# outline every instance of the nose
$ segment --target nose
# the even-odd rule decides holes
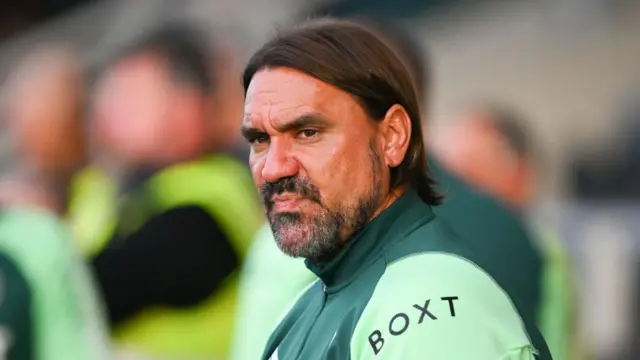
[[[284,142],[279,139],[272,139],[269,147],[261,174],[263,181],[268,182],[275,182],[283,178],[292,177],[296,175],[299,169],[299,164],[291,154],[290,147]]]

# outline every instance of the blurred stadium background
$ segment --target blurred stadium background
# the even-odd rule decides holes
[[[639,340],[640,276],[640,205],[640,0],[548,0],[530,1],[448,0],[344,1],[345,6],[359,7],[395,19],[423,41],[432,59],[433,78],[428,117],[435,127],[445,123],[459,107],[471,101],[498,99],[524,113],[541,154],[542,191],[530,216],[552,222],[560,231],[574,260],[580,289],[579,299],[584,321],[583,328],[599,359],[638,359],[640,355],[635,348]],[[0,80],[6,80],[16,62],[40,43],[57,42],[68,44],[77,49],[89,75],[123,43],[159,23],[176,18],[203,20],[213,25],[217,36],[236,47],[245,58],[280,24],[286,24],[312,6],[312,1],[276,0],[101,0],[33,0],[0,5]],[[3,168],[9,165],[12,140],[4,133],[0,143]]]

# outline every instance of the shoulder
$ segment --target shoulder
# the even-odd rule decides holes
[[[394,264],[400,260],[410,258],[416,256],[428,256],[426,255],[433,252],[442,253],[451,253],[460,255],[466,258],[472,258],[474,254],[470,249],[468,242],[462,241],[461,239],[448,222],[442,221],[438,216],[417,228],[409,234],[402,240],[385,249],[384,253],[386,264]]]
[[[31,208],[12,208],[4,210],[0,224],[0,249],[14,258],[16,262],[20,264],[25,276],[31,281],[47,278],[67,273],[68,262],[77,260],[67,228],[56,214],[43,210]]]
[[[457,304],[461,309],[474,303],[483,303],[488,310],[501,310],[513,308],[513,304],[506,293],[487,272],[470,260],[456,254],[444,252],[424,252],[410,255],[396,260],[388,265],[377,285],[370,305],[372,309],[379,305],[381,309],[391,304],[385,301],[394,299],[423,304],[431,298],[433,303],[441,302],[445,305],[441,307],[445,316],[449,313],[449,302]],[[452,298],[452,300],[442,300],[446,297]]]
[[[357,325],[352,338],[351,349],[355,359],[366,359],[384,352],[398,354],[404,353],[407,359],[422,358],[428,355],[436,358],[456,356],[480,356],[505,356],[510,349],[530,347],[530,342],[522,321],[509,297],[486,272],[472,262],[455,254],[439,252],[416,253],[399,259],[388,265],[378,284]],[[473,353],[460,352],[459,346],[474,348]]]
[[[55,248],[64,243],[68,238],[68,230],[60,218],[54,213],[44,210],[33,208],[19,207],[4,210],[2,216],[0,233],[2,244],[6,244],[21,243],[24,247],[35,248],[39,246],[50,246]],[[37,250],[48,250],[40,248]]]

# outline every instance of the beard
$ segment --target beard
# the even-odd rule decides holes
[[[342,204],[336,209],[330,208],[324,201],[318,188],[312,184],[308,178],[294,177],[283,178],[275,182],[265,184],[262,188],[260,193],[275,240],[279,248],[286,254],[293,257],[302,257],[317,263],[328,261],[340,252],[347,240],[362,230],[379,206],[381,181],[380,177],[381,161],[370,142],[370,168],[372,176],[370,188],[352,203],[348,204]],[[274,205],[272,197],[283,193],[293,194],[311,203],[311,209],[306,214],[300,211],[272,213]],[[313,208],[319,208],[316,212]]]

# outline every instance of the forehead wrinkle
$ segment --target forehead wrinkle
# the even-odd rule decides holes
[[[288,68],[267,69],[256,74],[256,83],[251,84],[245,100],[245,109],[253,112],[245,114],[244,123],[248,126],[257,127],[272,130],[282,127],[281,123],[286,123],[294,120],[299,116],[309,113],[318,113],[330,118],[345,116],[350,116],[344,113],[356,114],[363,113],[361,106],[353,97],[341,90],[303,73]]]
[[[266,116],[260,111],[256,113],[251,113],[245,114],[243,119],[243,123],[246,127],[257,128],[261,128],[265,129],[266,128],[265,124],[270,124],[271,121],[269,120],[272,116],[273,106],[273,101],[268,100],[267,104],[258,106],[259,108],[266,105],[267,109]]]
[[[279,107],[272,102],[271,101],[266,110],[266,114],[258,113],[251,113],[246,115],[243,120],[246,127],[260,128],[265,130],[267,132],[282,132],[289,122],[293,122],[303,116],[310,116],[312,115],[325,116],[314,108],[304,104],[294,105],[283,107]]]
[[[313,107],[303,104],[289,106],[284,109],[275,109],[271,106],[269,109],[267,120],[270,127],[278,132],[289,123],[296,120],[301,116],[309,114],[321,114],[318,110]]]

